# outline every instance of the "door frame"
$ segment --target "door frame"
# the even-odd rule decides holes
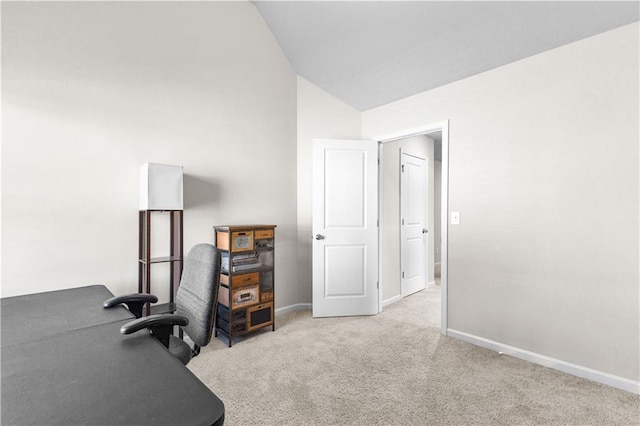
[[[440,330],[442,335],[447,335],[448,323],[448,229],[449,203],[448,188],[449,168],[449,119],[438,122],[381,135],[373,138],[378,144],[378,156],[380,163],[379,171],[382,170],[383,160],[382,144],[415,136],[426,135],[440,131],[442,135],[442,159],[441,182],[441,236],[442,240],[441,251],[441,325]],[[385,284],[383,279],[381,267],[382,263],[381,255],[383,244],[381,226],[378,226],[378,266],[379,286],[379,313],[383,308],[382,289]],[[378,209],[379,223],[383,223],[382,219],[383,215],[382,206],[383,194],[382,173],[378,172]]]

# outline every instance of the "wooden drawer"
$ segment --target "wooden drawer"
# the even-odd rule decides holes
[[[233,252],[237,252],[252,251],[254,248],[254,231],[244,231],[228,232],[216,231],[216,247],[222,250],[225,250]]]
[[[255,230],[254,235],[255,235],[255,239],[270,239],[274,237],[274,232],[271,228],[267,230]]]
[[[224,286],[220,286],[219,291],[219,296],[218,301],[223,305],[233,309],[254,304],[259,303],[259,285],[254,285],[252,286],[244,287],[236,289],[230,289]],[[229,292],[231,292],[231,298],[229,298]],[[228,306],[230,302],[232,306]]]
[[[253,231],[241,231],[236,232],[231,232],[231,251],[233,252],[252,251],[254,248],[254,235]]]
[[[247,318],[246,322],[247,326],[247,331],[251,331],[274,323],[274,314],[273,303],[266,303],[258,305],[247,308]]]
[[[259,283],[260,276],[258,272],[253,272],[255,273],[251,273],[231,276],[223,274],[220,275],[220,283],[224,284],[233,288],[243,286],[257,284]]]
[[[260,302],[262,303],[269,302],[273,301],[273,292],[271,291],[261,291],[260,298]]]

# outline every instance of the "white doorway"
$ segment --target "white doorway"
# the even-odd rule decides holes
[[[427,285],[428,270],[430,265],[428,253],[427,236],[428,210],[427,206],[428,200],[428,163],[427,158],[408,152],[401,147],[400,158],[400,231],[401,241],[400,245],[401,291],[401,296],[404,297],[425,289]]]
[[[385,218],[382,200],[388,192],[383,177],[383,173],[378,173],[377,189],[372,189],[371,183],[375,178],[375,174],[366,178],[366,200],[377,203],[377,216],[380,226],[375,215],[370,215],[373,204],[366,203],[366,209],[342,209],[349,218],[354,211],[366,212],[365,226],[354,226],[367,229],[366,248],[361,253],[376,253],[377,259],[372,262],[367,255],[366,262],[361,264],[363,268],[355,268],[353,260],[366,259],[355,255],[354,243],[350,262],[341,262],[342,256],[334,256],[338,272],[329,277],[324,266],[316,268],[326,259],[328,244],[328,232],[331,228],[317,211],[324,212],[325,208],[316,208],[325,196],[324,188],[316,187],[327,178],[323,175],[317,175],[316,171],[323,173],[335,169],[321,162],[317,164],[314,159],[313,176],[313,234],[315,238],[313,244],[313,306],[314,316],[342,316],[370,314],[380,312],[385,305],[402,299],[399,280],[399,273],[390,281],[384,275],[382,268],[386,261],[384,251],[395,244],[396,249],[391,251],[391,256],[397,256],[398,270],[400,263],[400,238],[388,238],[387,232],[389,227],[382,226]],[[379,160],[380,170],[384,169],[391,161],[382,154],[384,147],[397,141],[417,136],[438,134],[441,138],[441,177],[439,181],[441,229],[441,240],[435,242],[441,258],[440,277],[440,330],[443,335],[447,335],[447,311],[448,261],[447,257],[448,235],[448,185],[449,125],[448,120],[377,137],[367,141],[333,141],[337,150],[349,149],[348,144],[355,148],[358,143],[365,144],[367,153],[362,156],[368,170],[373,170]],[[366,298],[368,311],[360,313],[353,309],[357,298]],[[385,299],[384,290],[390,288],[391,281],[397,281],[397,292],[391,299]],[[316,310],[316,302],[332,304],[328,315],[322,314]],[[348,175],[331,180],[336,183],[351,181],[354,176],[351,172],[344,172]],[[365,200],[361,197],[348,198],[341,197],[342,201]],[[338,156],[344,158],[353,157],[346,151]],[[337,282],[344,284],[344,288],[339,289],[333,285]],[[399,163],[399,153],[396,149],[396,168]],[[334,226],[345,231],[349,226]],[[371,270],[373,264],[377,264],[377,271]],[[365,277],[362,282],[352,277]],[[371,295],[376,299],[369,305]],[[353,170],[365,170],[359,166]],[[373,155],[372,146],[378,153]],[[314,149],[314,158],[319,154]],[[394,225],[398,229],[399,219]],[[351,277],[346,280],[340,277]],[[400,186],[398,181],[396,191]],[[437,252],[432,248],[431,253]]]
[[[449,147],[449,121],[444,121],[379,136],[374,138],[380,145],[381,168],[379,188],[381,225],[380,230],[380,306],[382,307],[402,299],[399,276],[400,254],[400,238],[394,237],[390,226],[386,226],[389,222],[389,212],[385,212],[385,205],[389,194],[394,194],[399,184],[384,182],[384,170],[399,162],[397,149],[390,151],[396,153],[391,155],[385,155],[388,146],[399,146],[400,141],[419,136],[426,136],[437,137],[439,141],[438,155],[440,162],[438,169],[441,173],[436,181],[440,185],[433,192],[439,195],[438,209],[439,223],[435,224],[435,212],[433,216],[433,228],[440,234],[438,239],[432,234],[433,247],[430,256],[437,253],[439,259],[440,291],[440,330],[443,335],[447,335],[448,320],[447,322],[448,264],[447,250],[448,244],[448,169]],[[398,271],[391,270],[387,267],[389,263],[398,265]],[[399,220],[395,221],[391,218],[392,226],[398,227]],[[391,262],[386,260],[393,256],[397,256],[397,261]],[[431,233],[431,226],[427,226]]]

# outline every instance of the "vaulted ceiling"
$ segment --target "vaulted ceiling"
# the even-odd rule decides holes
[[[373,2],[365,1],[256,1],[256,6],[298,74],[359,110],[363,111],[443,85],[603,32],[640,20],[640,10],[638,1],[611,2],[537,1],[458,2],[454,1]]]

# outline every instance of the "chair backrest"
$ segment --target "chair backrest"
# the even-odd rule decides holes
[[[186,316],[189,320],[189,324],[182,328],[197,346],[206,346],[211,339],[213,331],[213,324],[218,295],[221,255],[213,245],[207,244],[197,244],[190,250],[185,260],[180,285],[176,294],[176,305],[177,313]]]

